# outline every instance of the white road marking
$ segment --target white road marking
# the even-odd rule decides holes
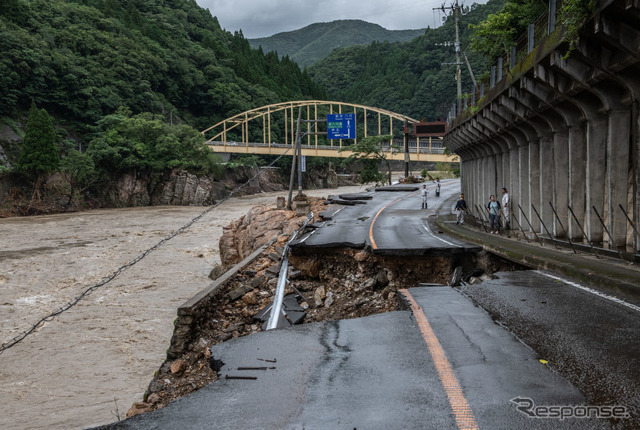
[[[640,312],[640,307],[624,301],[616,297],[605,294],[598,291],[581,285],[541,271],[537,270],[533,273],[537,273],[547,277],[564,283],[595,295],[622,305],[634,310]]]
[[[345,208],[344,205],[343,207],[339,209],[335,212],[332,214],[332,218]]]
[[[441,238],[437,236],[432,232],[428,226],[428,224],[424,224],[423,222],[423,226],[428,233],[435,238],[451,246],[458,247],[455,244]]]
[[[303,243],[314,234],[317,230],[316,228],[315,230],[314,230],[300,241],[299,243]]]

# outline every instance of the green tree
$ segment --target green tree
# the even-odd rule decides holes
[[[470,47],[473,51],[481,54],[492,61],[509,51],[511,46],[515,45],[516,39],[522,35],[526,31],[529,24],[534,22],[547,9],[547,3],[540,0],[507,0],[502,8],[498,13],[488,15],[487,19],[477,24],[470,24],[469,28],[473,30]]]
[[[380,163],[385,163],[388,171],[388,181],[390,185],[392,181],[391,169],[387,154],[399,151],[399,147],[392,145],[388,146],[388,151],[384,151],[387,147],[384,144],[392,141],[391,136],[382,135],[380,136],[368,136],[357,141],[357,143],[348,147],[343,147],[342,151],[351,151],[352,153],[346,160],[362,160],[364,164],[363,172],[361,174],[361,182],[365,183],[374,180],[381,180],[382,176],[374,174],[374,168],[379,174],[379,167]],[[371,162],[369,160],[375,160],[375,165]],[[363,180],[363,175],[367,181]]]
[[[22,150],[18,160],[18,170],[25,175],[34,187],[34,195],[39,197],[41,188],[46,176],[58,169],[60,160],[58,147],[56,145],[56,136],[52,120],[45,109],[38,109],[33,101],[32,103],[25,129],[25,138],[22,146]]]
[[[204,145],[204,136],[189,125],[168,125],[162,116],[144,113],[133,116],[128,108],[119,108],[114,114],[104,117],[98,124],[100,131],[97,137],[90,142],[87,153],[93,160],[97,168],[107,176],[130,172],[141,174],[163,173],[177,168],[187,170],[197,174],[219,173],[221,169],[219,165],[219,158]]]
[[[67,156],[62,159],[60,163],[60,168],[64,178],[69,183],[68,206],[77,198],[78,194],[82,192],[92,185],[97,178],[97,174],[94,163],[91,157],[73,149],[68,152]]]

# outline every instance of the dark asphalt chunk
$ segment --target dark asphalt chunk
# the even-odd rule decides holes
[[[421,187],[417,185],[392,185],[390,186],[386,186],[376,187],[375,190],[377,192],[409,192],[418,191]]]
[[[348,194],[341,194],[338,196],[340,199],[347,200],[371,200],[373,197],[371,193],[352,193]]]

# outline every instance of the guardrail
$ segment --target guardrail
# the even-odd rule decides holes
[[[289,248],[290,243],[297,238],[298,234],[302,232],[313,218],[314,216],[313,212],[310,212],[302,226],[292,234],[289,240],[286,244],[283,251],[280,271],[275,295],[266,329],[269,330],[277,328],[281,317],[284,313],[282,308],[285,288],[288,281],[287,277],[289,264],[288,260]]]

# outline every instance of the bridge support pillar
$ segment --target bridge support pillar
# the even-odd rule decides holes
[[[569,177],[569,204],[580,223],[582,227],[585,222],[586,168],[586,136],[585,125],[570,127],[569,132],[568,161]],[[582,241],[583,237],[582,233],[572,216],[569,215],[568,230],[569,228],[569,237],[574,240]]]
[[[519,189],[514,191],[519,194],[517,200],[514,200],[512,207],[518,208],[516,201],[518,201],[524,212],[528,216],[530,204],[530,188],[529,159],[529,148],[530,144],[526,143],[520,147],[519,156],[519,168],[518,170],[520,179],[519,182]],[[523,229],[528,229],[526,222],[523,218],[522,214],[518,213],[518,221]]]
[[[639,196],[640,192],[640,102],[636,100],[633,107],[633,122],[635,129],[633,134],[632,153],[632,170],[633,168],[631,194],[629,200],[629,207],[634,213],[629,215],[637,227],[640,227],[640,200]],[[634,241],[635,232],[630,226],[629,228],[631,237],[628,241],[629,245],[634,245],[636,251],[640,251],[640,237],[636,236]]]
[[[554,226],[554,233],[556,237],[566,237],[567,233],[566,229],[568,224],[569,180],[569,137],[567,133],[555,133],[553,140],[553,160],[554,158],[553,169],[554,180],[553,187],[554,193],[553,198],[543,202],[543,206],[553,222]],[[559,224],[547,202],[552,202],[560,220],[562,225]]]
[[[534,204],[547,229],[551,231],[554,221],[554,217],[548,202],[553,200],[555,176],[554,167],[554,144],[556,133],[551,137],[543,137],[540,142],[540,169],[539,173],[540,177],[540,195],[538,201]]]
[[[586,232],[592,242],[600,244],[603,240],[603,229],[597,217],[592,208],[593,205],[602,214],[604,207],[604,201],[605,169],[603,165],[605,161],[606,151],[606,144],[607,122],[605,118],[598,118],[588,120],[587,132],[586,182]]]
[[[540,205],[541,178],[540,177],[540,145],[539,141],[529,142],[529,204],[526,208],[523,207],[536,233],[540,230],[540,225],[539,221],[532,210],[530,205],[534,205],[538,208]]]
[[[495,174],[496,180],[495,185],[491,194],[494,194],[498,192],[497,189],[502,187],[502,183],[504,182],[504,178],[510,177],[508,173],[505,173],[504,166],[504,162],[508,154],[501,152],[494,156],[496,160],[496,176]],[[499,200],[497,193],[496,195],[496,200]]]
[[[521,196],[519,192],[519,185],[521,181],[521,174],[519,168],[519,161],[520,147],[517,146],[510,149],[509,154],[509,159],[510,173],[509,175],[501,187],[506,187],[509,193],[511,201],[510,204],[510,216],[513,217],[518,213],[517,204],[520,200]],[[515,223],[511,222],[511,227],[516,229]]]
[[[607,156],[606,175],[607,193],[606,197],[607,205],[607,224],[612,237],[610,241],[610,246],[616,245],[621,246],[626,243],[626,233],[627,221],[620,211],[618,205],[621,204],[627,208],[629,180],[630,176],[629,165],[631,117],[629,110],[610,112],[607,139]]]

